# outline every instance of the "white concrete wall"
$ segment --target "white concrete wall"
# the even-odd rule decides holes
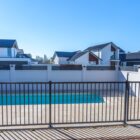
[[[120,71],[119,74],[119,81],[126,81],[128,76],[128,81],[130,81],[129,87],[130,91],[130,95],[131,94],[138,96],[139,95],[140,97],[139,93],[140,95],[139,91],[140,93],[139,89],[140,91],[140,87],[138,86],[140,86],[139,81],[140,83],[140,70],[139,68],[138,72],[128,71]]]
[[[78,70],[53,70],[52,69],[51,74],[48,75],[50,75],[48,81],[58,81],[56,82],[64,81],[68,81],[66,82],[71,81],[75,82],[78,81],[76,82],[80,81],[78,82],[82,81],[82,71]]]
[[[128,71],[120,71],[119,74],[119,80],[122,81],[126,81],[127,77],[127,73],[128,75],[128,81],[140,81],[140,68],[138,72]]]
[[[10,82],[11,80],[10,74],[10,70],[0,70],[0,82]]]
[[[76,81],[82,82],[83,81],[118,81],[118,71],[106,70],[86,70],[85,66],[83,69],[84,70],[53,70],[51,69],[51,65],[48,65],[48,70],[15,70],[14,66],[13,68],[12,66],[10,71],[6,70],[0,70],[0,82],[5,82],[3,81],[10,82],[41,82],[56,81],[63,82],[67,81],[71,82]]]
[[[46,82],[48,79],[47,71],[43,70],[17,70],[12,74],[14,74],[13,79],[14,82],[24,82],[22,81],[27,82]]]
[[[85,75],[84,80],[87,81],[99,81],[97,82],[106,81],[115,81],[113,80],[118,81],[117,73],[119,72],[115,71],[103,70],[104,71],[100,70],[101,71],[97,70],[96,71],[94,70],[90,70],[87,72],[85,72]]]

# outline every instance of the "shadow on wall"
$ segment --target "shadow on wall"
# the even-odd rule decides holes
[[[119,81],[125,82],[127,80],[128,72],[125,71],[125,72],[120,71],[119,74]]]
[[[129,95],[132,96],[140,96],[140,70],[137,71],[139,72],[125,71],[120,71],[119,76],[119,81],[120,81],[124,82],[128,80],[129,84]]]

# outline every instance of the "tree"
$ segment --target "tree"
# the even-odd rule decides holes
[[[46,55],[44,53],[44,56],[43,63],[47,64],[48,63],[48,59]]]
[[[43,63],[43,58],[39,56],[36,56],[36,61],[37,59],[38,63],[41,63],[39,64]]]

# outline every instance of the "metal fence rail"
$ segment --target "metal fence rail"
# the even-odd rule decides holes
[[[42,83],[44,82],[34,83],[29,83],[25,82],[19,83],[0,83],[0,126],[7,126],[30,125],[46,125],[50,126],[56,124],[74,124],[89,123],[122,122],[126,123],[131,120],[140,120],[140,105],[139,101],[140,93],[140,82],[130,82],[125,82],[50,82]]]

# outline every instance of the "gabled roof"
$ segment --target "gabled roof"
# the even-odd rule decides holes
[[[88,51],[84,51],[80,52],[77,52],[74,56],[67,60],[70,61],[74,61],[83,55],[87,53],[91,53],[93,55],[98,59],[101,59],[93,53]]]
[[[75,52],[64,52],[56,51],[55,54],[59,57],[69,57],[67,58],[71,57],[77,53],[77,51]]]
[[[15,44],[17,49],[17,44],[16,40],[8,39],[0,39],[0,47],[5,48],[10,48],[15,47]]]
[[[74,61],[75,60],[86,53],[87,53],[87,51],[83,51],[81,52],[82,51],[78,52],[69,59],[67,60],[70,61]]]
[[[93,46],[87,48],[86,50],[90,51],[94,50],[93,51],[104,49],[103,48],[110,44],[112,47],[120,49],[120,52],[124,52],[124,50],[119,47],[112,42],[108,42],[108,43],[101,44]]]
[[[68,59],[69,59],[79,51],[71,52],[67,52],[55,51],[55,52],[52,58],[53,60],[55,57],[56,56],[60,57],[64,57]]]
[[[105,47],[111,43],[104,43],[106,44],[101,44],[93,46],[88,47],[86,50],[90,51],[93,50],[100,50],[104,48]]]

